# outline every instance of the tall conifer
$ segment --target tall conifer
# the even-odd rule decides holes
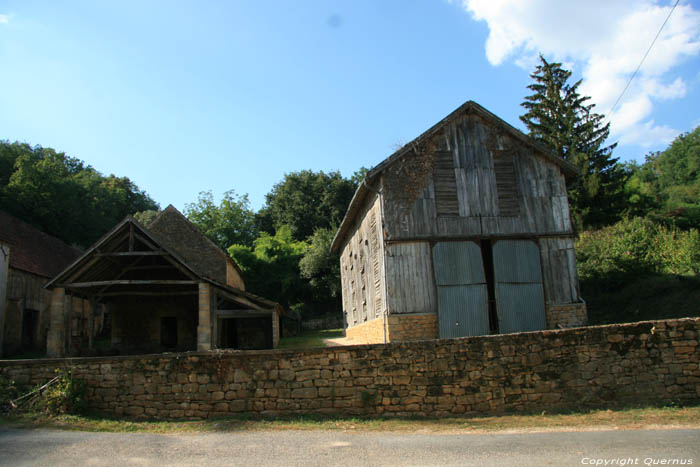
[[[591,97],[579,95],[578,90],[581,80],[568,85],[571,72],[564,69],[560,63],[549,63],[540,55],[541,62],[530,76],[534,82],[527,87],[535,93],[526,97],[521,105],[528,111],[519,118],[527,126],[531,137],[552,150],[555,154],[579,168],[581,175],[577,180],[569,182],[568,192],[571,214],[576,229],[598,227],[616,222],[624,208],[624,193],[625,173],[611,153],[618,143],[605,146],[604,143],[609,134],[609,123],[604,124],[602,115],[593,112],[594,104],[588,102]]]

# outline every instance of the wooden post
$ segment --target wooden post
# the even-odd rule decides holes
[[[7,299],[6,301],[7,294],[9,271],[9,261],[10,249],[9,245],[0,244],[0,357],[3,357],[3,347],[4,323],[7,305]]]
[[[211,338],[212,332],[211,328],[212,302],[212,294],[211,285],[204,282],[199,282],[198,309],[197,343],[197,351],[207,351],[212,349],[211,342]]]
[[[65,288],[56,288],[52,290],[50,306],[50,325],[47,338],[47,356],[52,357],[63,357],[65,353],[65,345],[64,341],[65,329]]]
[[[92,351],[93,345],[94,323],[94,318],[97,305],[97,300],[94,296],[89,298],[88,315],[88,349]]]

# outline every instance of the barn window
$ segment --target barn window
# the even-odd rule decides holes
[[[514,162],[512,155],[497,155],[494,159],[494,167],[497,190],[499,212],[501,216],[519,216],[519,196],[516,182]]]
[[[436,208],[438,216],[459,216],[459,211],[456,183],[455,171],[453,161],[452,153],[448,151],[436,151],[434,157],[433,179],[434,183]]]

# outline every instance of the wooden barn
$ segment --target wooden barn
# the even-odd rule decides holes
[[[241,271],[232,259],[173,207],[169,205],[146,228],[129,215],[46,285],[52,290],[50,325],[47,351],[50,357],[64,356],[69,351],[65,302],[65,296],[81,297],[90,303],[88,317],[92,321],[96,309],[103,305],[111,321],[111,337],[108,346],[111,350],[124,354],[171,351],[210,350],[218,348],[251,349],[273,348],[278,345],[280,305],[246,292]],[[88,353],[93,349],[94,340],[92,334],[88,338]]]
[[[0,211],[0,356],[10,356],[20,353],[37,355],[45,352],[47,331],[49,324],[49,313],[50,294],[44,287],[49,280],[79,256],[82,252],[5,212]],[[86,305],[82,300],[78,299],[65,304],[70,311],[72,342],[77,343],[86,333],[85,325]],[[100,322],[99,316],[95,325],[99,330]]]
[[[476,103],[469,101],[371,170],[357,190],[330,249],[340,254],[343,304],[347,337],[369,343],[507,333],[583,325],[587,321],[586,306],[580,296],[565,180],[577,177],[577,169]]]

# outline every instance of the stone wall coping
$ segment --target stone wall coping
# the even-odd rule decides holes
[[[151,354],[83,357],[31,359],[0,360],[0,367],[29,366],[45,366],[52,364],[65,367],[84,364],[97,363],[108,363],[116,361],[183,358],[194,357],[239,357],[262,355],[282,355],[286,354],[290,357],[320,354],[337,351],[351,351],[368,350],[384,348],[402,348],[421,346],[436,347],[454,342],[479,341],[496,341],[506,339],[516,339],[521,336],[530,336],[539,334],[544,337],[570,334],[574,334],[582,330],[591,331],[611,329],[619,329],[621,333],[628,329],[643,327],[667,326],[672,327],[688,323],[700,323],[700,316],[674,319],[641,321],[628,323],[618,323],[570,328],[523,332],[507,334],[499,334],[465,337],[453,339],[439,339],[417,340],[402,342],[392,342],[384,344],[362,344],[302,349],[240,350],[221,350],[205,351],[171,352]]]

